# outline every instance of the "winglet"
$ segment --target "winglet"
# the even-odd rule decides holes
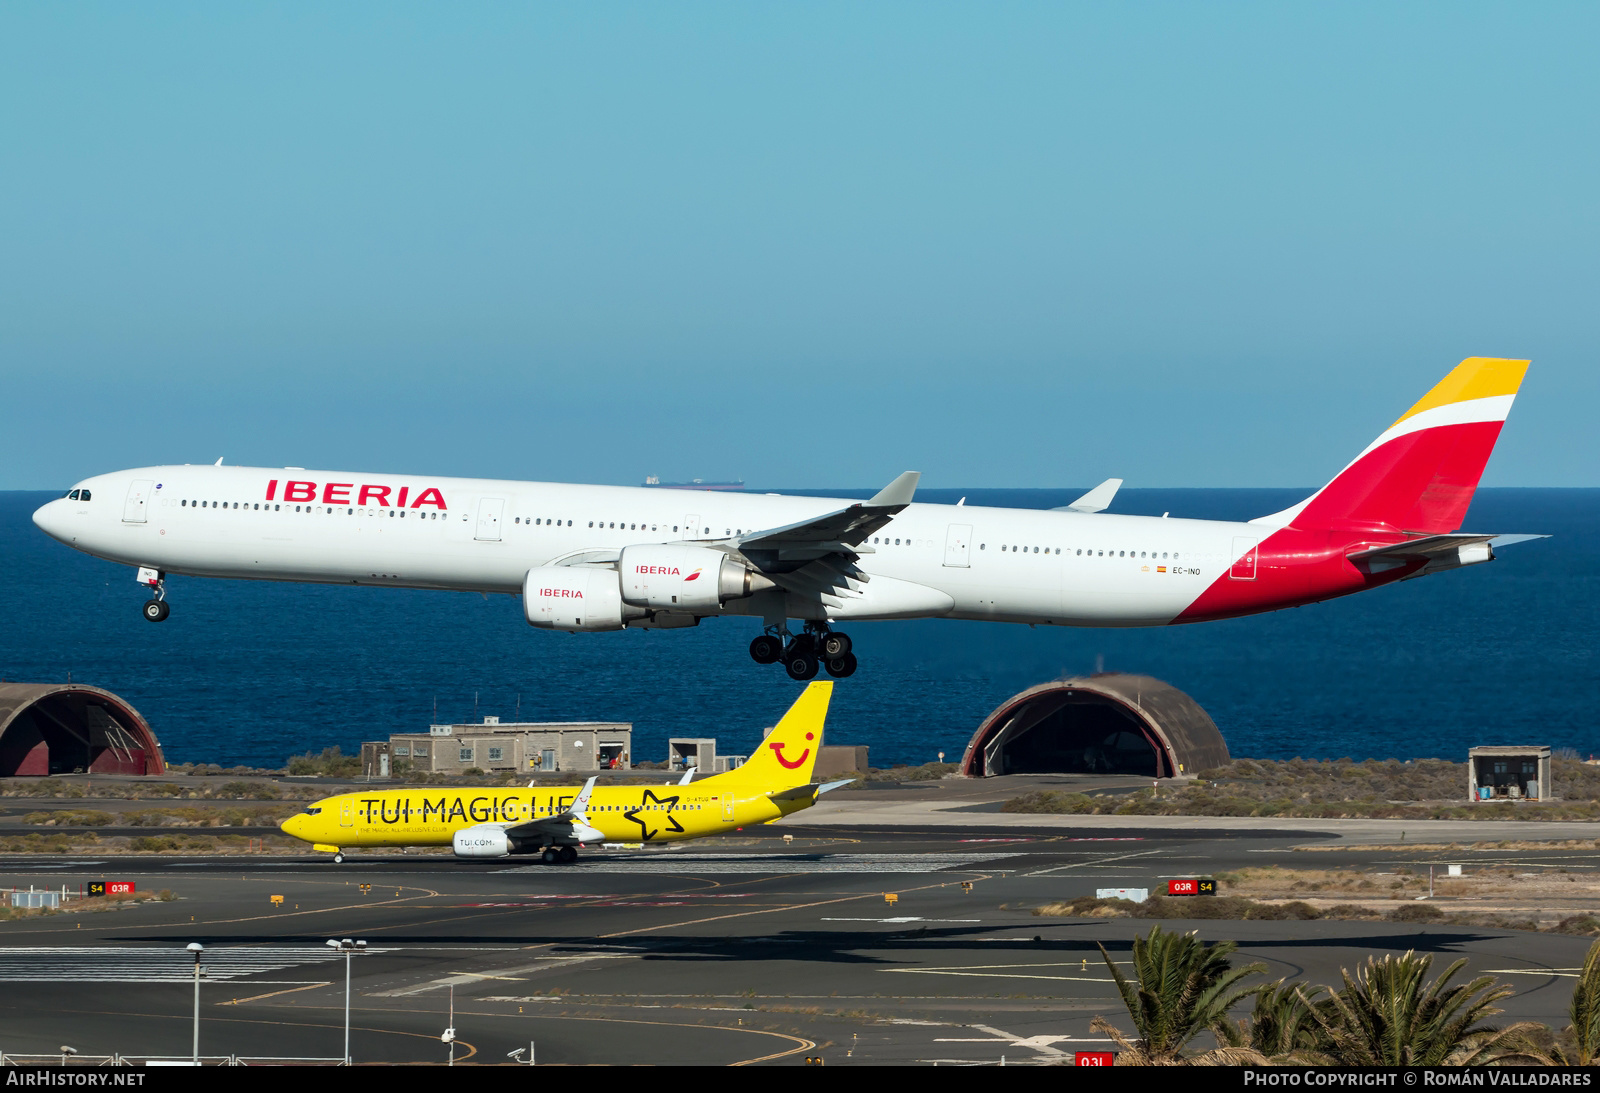
[[[588,824],[586,813],[589,802],[597,781],[597,776],[591,776],[585,783],[582,789],[566,811],[584,826]]]
[[[864,504],[868,506],[877,507],[899,506],[903,508],[911,503],[920,480],[920,471],[907,471],[900,475]]]
[[[1125,480],[1118,478],[1112,478],[1106,480],[1068,505],[1055,511],[1072,511],[1084,513],[1096,513],[1108,508]]]
[[[689,766],[680,780],[676,784],[682,786],[691,784],[693,777],[698,770],[698,766]]]

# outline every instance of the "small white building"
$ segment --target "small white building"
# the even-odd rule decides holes
[[[1469,799],[1476,801],[1493,800],[1553,800],[1555,796],[1551,775],[1551,748],[1547,746],[1482,746],[1469,749],[1468,776]]]

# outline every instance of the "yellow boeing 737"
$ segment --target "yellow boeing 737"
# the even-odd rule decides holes
[[[342,860],[345,850],[362,847],[451,846],[458,857],[482,859],[541,852],[545,863],[573,862],[581,845],[605,841],[662,842],[701,837],[776,819],[810,807],[822,793],[849,783],[850,779],[823,784],[812,781],[833,683],[811,682],[757,751],[742,767],[698,781],[668,786],[596,786],[594,777],[580,787],[419,788],[340,795],[319,800],[281,824],[282,831]]]

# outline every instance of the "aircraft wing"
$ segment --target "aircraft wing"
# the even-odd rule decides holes
[[[862,543],[912,502],[921,472],[906,471],[870,499],[800,523],[752,532],[726,540],[728,548],[739,553],[766,577],[789,592],[815,598],[832,607],[843,606],[843,594],[871,579],[855,565],[861,554],[873,552],[873,548]]]
[[[589,801],[598,777],[591,777],[571,804],[562,812],[554,816],[542,817],[504,826],[507,835],[522,838],[538,835],[557,840],[565,840],[581,842],[603,840],[603,833],[594,828],[588,821],[586,813]]]
[[[809,560],[832,553],[850,553],[875,531],[881,528],[911,503],[920,478],[920,472],[907,470],[872,498],[806,521],[782,527],[757,531],[734,538],[733,543],[743,552],[774,552],[783,560]]]

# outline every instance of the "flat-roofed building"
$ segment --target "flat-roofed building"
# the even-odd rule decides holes
[[[494,773],[596,772],[600,770],[631,770],[631,723],[609,722],[501,722],[497,717],[486,717],[482,724],[432,724],[428,732],[391,735],[387,743],[363,745],[364,771],[370,778],[417,772],[458,774],[473,769]]]

